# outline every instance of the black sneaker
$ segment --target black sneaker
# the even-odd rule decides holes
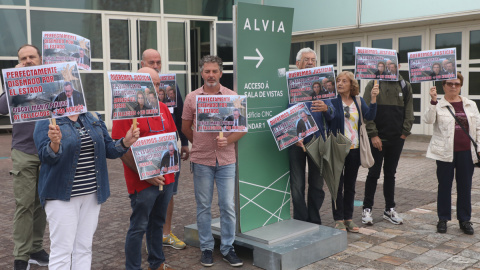
[[[446,233],[447,231],[447,220],[439,220],[437,224],[437,232],[440,233]]]
[[[27,261],[19,260],[14,260],[14,270],[29,270],[30,268],[29,263]]]
[[[227,255],[223,256],[223,260],[227,262],[232,266],[235,267],[241,266],[243,265],[243,261],[239,258],[237,256],[233,248],[231,248],[228,253]]]
[[[462,221],[464,222],[459,221],[460,228],[465,234],[472,235],[474,234],[474,230],[470,221]]]
[[[30,254],[30,258],[28,262],[28,263],[32,264],[36,264],[40,266],[48,266],[49,262],[49,255],[46,251],[42,249],[43,250]]]
[[[202,250],[201,263],[202,265],[208,267],[212,266],[213,265],[213,261],[212,250],[204,250],[203,252]]]

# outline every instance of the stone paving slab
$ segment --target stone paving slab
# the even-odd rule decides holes
[[[412,136],[407,139],[397,171],[396,183],[396,208],[405,221],[403,225],[393,225],[382,218],[384,203],[382,189],[383,178],[379,179],[373,211],[374,225],[367,227],[361,223],[361,205],[354,208],[354,221],[362,227],[360,234],[348,233],[348,247],[345,251],[302,268],[302,270],[321,269],[480,269],[480,170],[476,169],[474,175],[472,201],[472,221],[478,234],[471,236],[463,235],[456,221],[448,222],[448,233],[441,235],[435,232],[436,218],[436,198],[437,186],[435,162],[424,157],[428,143],[426,136]],[[92,269],[124,269],[124,242],[129,223],[130,202],[126,189],[121,161],[109,159],[108,164],[111,192],[111,196],[106,203],[102,205],[98,228],[94,237]],[[0,212],[0,256],[0,269],[13,269],[12,221],[15,202],[13,197],[12,178],[8,173],[11,168],[10,151],[11,136],[7,134],[0,134],[0,204],[2,208]],[[178,195],[175,198],[174,233],[183,240],[183,226],[195,223],[195,204],[192,177],[187,163],[183,163]],[[200,249],[188,246],[185,250],[176,250],[166,247],[164,249],[168,264],[177,269],[206,269],[199,264]],[[326,188],[327,195],[321,210],[323,225],[334,227],[330,199]],[[252,251],[246,248],[236,247],[237,253],[244,261],[243,269],[260,269],[252,264]],[[367,170],[361,167],[357,180],[355,200],[362,201]],[[235,269],[222,261],[220,252],[217,247],[214,252],[215,265],[208,269]],[[217,200],[214,196],[212,211],[214,217],[219,217]],[[455,217],[456,188],[452,192],[452,216]],[[45,249],[49,251],[48,226],[44,241]],[[143,268],[147,270],[146,255],[143,251]],[[31,270],[46,268],[32,265]]]

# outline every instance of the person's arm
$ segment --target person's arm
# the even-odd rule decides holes
[[[55,164],[59,160],[61,156],[63,151],[63,147],[60,142],[61,142],[61,132],[58,126],[49,125],[49,120],[42,120],[36,122],[35,128],[33,136],[36,148],[37,148],[40,161],[43,163],[51,164]]]
[[[327,110],[323,112],[322,113],[326,120],[328,121],[332,120],[335,116],[335,110],[333,105],[331,101],[332,100],[324,100],[325,105],[327,105]]]
[[[360,106],[361,106],[363,116],[366,121],[370,120],[374,120],[376,116],[377,106],[376,102],[374,103],[370,103],[370,105],[369,107],[363,99],[364,98],[360,98],[361,102]]]
[[[409,96],[407,104],[406,103],[405,113],[403,125],[402,138],[404,139],[411,134],[411,130],[413,125],[414,120],[413,103],[412,87],[411,87],[410,83],[406,82],[407,86],[408,94]]]
[[[365,122],[366,126],[366,127],[369,138],[378,137],[378,130],[377,130],[375,122],[373,120],[369,120]],[[367,105],[369,105],[371,100],[371,93],[373,86],[374,82],[372,79],[367,85],[365,89],[365,94],[364,92],[363,98]]]
[[[220,148],[224,147],[232,143],[234,143],[241,139],[247,132],[232,132],[229,136],[220,138],[218,135],[216,138],[217,142],[217,146]]]
[[[434,86],[430,88],[431,103],[429,104],[427,109],[424,114],[424,122],[427,124],[431,124],[435,123],[436,119],[436,113],[437,97],[436,87]]]
[[[190,142],[191,143],[193,144],[193,132],[192,128],[193,122],[192,120],[186,120],[182,119],[182,131],[183,133]]]

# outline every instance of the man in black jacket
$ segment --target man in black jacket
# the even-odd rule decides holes
[[[383,218],[397,225],[402,224],[403,220],[395,210],[394,192],[395,194],[395,176],[396,170],[406,137],[411,134],[411,130],[414,120],[412,96],[412,89],[410,83],[405,81],[400,74],[399,81],[380,81],[380,83],[374,85],[374,81],[370,81],[365,88],[364,99],[368,105],[370,102],[372,88],[379,87],[379,93],[377,97],[377,109],[376,118],[372,121],[366,121],[366,127],[368,135],[371,140],[371,146],[372,152],[375,162],[374,166],[370,168],[366,179],[363,205],[362,222],[364,224],[373,225],[372,210],[377,183],[380,176],[383,162],[384,174],[384,178],[383,191],[385,199],[385,209]]]

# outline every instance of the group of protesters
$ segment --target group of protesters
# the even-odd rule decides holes
[[[178,132],[181,143],[181,159],[191,159],[197,212],[197,219],[202,265],[208,267],[214,264],[213,257],[214,241],[211,230],[211,205],[215,184],[219,198],[221,233],[220,251],[224,260],[232,266],[244,265],[234,250],[236,218],[234,201],[236,166],[235,144],[246,132],[227,132],[224,136],[214,133],[197,132],[195,120],[196,95],[237,95],[219,83],[223,70],[222,60],[216,56],[207,55],[201,59],[199,66],[204,85],[186,96],[184,104],[177,86],[176,92],[177,106],[170,114],[167,105],[159,101],[160,117],[139,117],[135,128],[134,119],[114,120],[111,137],[99,114],[89,112],[58,118],[54,124],[46,120],[13,124],[12,140],[13,184],[16,203],[13,232],[14,248],[14,269],[29,269],[30,262],[52,269],[91,269],[93,236],[97,227],[100,207],[110,195],[106,158],[118,158],[122,160],[132,211],[125,243],[125,269],[142,269],[142,242],[145,234],[149,269],[173,269],[165,263],[163,245],[182,250],[186,245],[172,233],[173,195],[177,193],[179,173],[162,175],[141,182],[130,147],[138,138],[168,132]],[[404,222],[395,209],[395,174],[406,137],[410,135],[414,119],[411,85],[400,76],[398,81],[368,82],[362,99],[359,85],[352,72],[343,71],[336,78],[337,98],[306,103],[320,131],[304,138],[289,148],[291,194],[294,219],[318,224],[322,223],[319,211],[324,201],[323,178],[313,161],[303,150],[304,144],[320,136],[325,141],[325,134],[339,132],[351,140],[350,151],[345,160],[336,201],[332,201],[332,212],[336,229],[359,233],[359,227],[353,220],[356,181],[362,153],[359,132],[364,119],[374,162],[366,177],[362,216],[362,224],[373,225],[374,216],[372,211],[377,184],[383,164],[385,208],[383,218],[398,226]],[[474,163],[478,162],[475,143],[480,141],[480,115],[475,102],[459,95],[464,78],[459,72],[456,79],[441,81],[445,94],[443,99],[437,100],[436,87],[430,88],[431,104],[425,113],[425,122],[434,125],[434,132],[426,156],[437,160],[438,194],[438,215],[437,232],[447,232],[447,223],[451,218],[451,191],[454,174],[457,182],[457,218],[464,233],[473,234],[471,219],[471,189]],[[160,99],[160,83],[161,57],[157,50],[149,49],[143,52],[140,73],[150,73],[155,89]],[[27,44],[18,49],[18,68],[41,65],[41,53],[35,46]],[[316,52],[309,48],[303,48],[297,53],[296,64],[299,69],[316,67]],[[43,235],[48,220],[51,244],[49,254],[43,249]],[[0,114],[8,114],[7,96],[3,93],[0,99]],[[306,169],[308,161],[308,195],[305,203]],[[193,145],[189,151],[188,142]]]
[[[193,166],[198,227],[201,250],[201,265],[212,266],[214,242],[211,230],[211,207],[214,182],[217,186],[221,212],[222,238],[220,249],[224,259],[232,266],[241,266],[244,262],[238,258],[233,247],[236,226],[234,200],[236,160],[234,144],[246,133],[229,133],[221,137],[217,134],[195,132],[195,95],[216,94],[237,94],[219,84],[223,69],[222,60],[216,56],[204,56],[200,64],[200,69],[205,85],[188,95],[183,103],[178,87],[171,97],[177,96],[176,106],[170,114],[168,106],[158,100],[161,115],[156,117],[143,117],[135,119],[114,120],[111,137],[108,132],[105,124],[98,113],[86,112],[58,118],[54,121],[44,120],[13,124],[12,139],[13,184],[16,204],[13,233],[15,270],[28,270],[32,263],[52,269],[90,269],[92,260],[92,241],[97,227],[101,204],[107,200],[110,194],[106,159],[121,158],[124,168],[124,173],[132,209],[130,223],[125,242],[125,269],[142,269],[142,242],[145,234],[149,269],[172,269],[165,261],[163,246],[169,246],[175,249],[183,249],[187,246],[172,233],[172,217],[174,209],[173,195],[177,193],[179,172],[153,177],[141,182],[130,147],[140,138],[161,133],[178,132],[181,143],[181,158],[186,161],[190,156]],[[149,73],[159,98],[161,61],[160,53],[152,48],[143,52],[140,73]],[[40,49],[27,43],[18,50],[19,63],[16,68],[38,66],[42,64]],[[50,234],[50,255],[43,248],[43,235],[48,221]],[[9,114],[7,96],[4,92],[0,97],[0,114]],[[188,141],[192,142],[192,151],[189,150]]]
[[[319,136],[325,140],[325,134],[340,132],[351,140],[350,152],[345,159],[336,201],[332,201],[332,212],[335,223],[335,228],[350,232],[359,232],[359,227],[352,219],[354,210],[355,186],[362,155],[366,149],[360,149],[360,129],[364,118],[374,164],[369,168],[365,183],[361,223],[373,226],[374,217],[373,212],[374,198],[382,167],[384,172],[383,191],[385,202],[383,218],[397,225],[403,224],[403,219],[395,209],[395,175],[406,137],[410,135],[414,117],[411,85],[399,75],[398,81],[368,81],[362,99],[359,95],[359,85],[352,72],[343,71],[335,78],[338,94],[335,99],[314,101],[308,105],[319,129],[317,133],[305,138],[289,148],[291,194],[294,218],[312,223],[321,224],[319,211],[324,201],[323,178],[310,156],[302,150],[305,144]],[[457,183],[457,219],[461,230],[466,234],[475,234],[471,221],[471,191],[474,166],[479,160],[477,145],[480,141],[480,116],[476,103],[459,94],[463,85],[463,75],[456,73],[457,79],[442,80],[444,99],[438,100],[435,86],[430,89],[431,102],[424,115],[424,121],[428,124],[433,124],[433,134],[426,156],[436,160],[438,185],[437,210],[438,214],[437,233],[447,233],[447,223],[451,218],[451,194],[454,175]],[[297,53],[296,64],[299,69],[316,67],[316,52],[309,48],[303,48]],[[305,203],[305,177],[308,160],[308,195]]]

